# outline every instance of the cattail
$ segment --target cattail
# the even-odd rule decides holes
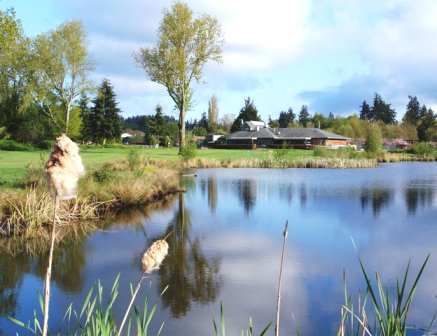
[[[168,247],[169,249],[168,243],[164,240],[157,240],[150,246],[144,254],[142,258],[142,265],[144,273],[151,273],[153,270],[158,269],[160,265],[168,253]]]
[[[49,160],[45,163],[45,176],[49,191],[51,196],[60,200],[68,200],[77,196],[77,183],[79,179],[85,172],[80,155],[79,157],[79,147],[65,134],[63,134],[57,138],[50,154]]]

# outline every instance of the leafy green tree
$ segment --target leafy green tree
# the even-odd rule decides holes
[[[217,128],[218,118],[218,114],[219,110],[217,98],[215,95],[212,95],[208,103],[208,131],[213,133],[215,132]]]
[[[280,126],[279,121],[277,120],[273,120],[269,114],[268,123],[269,127],[274,128],[279,128]]]
[[[327,119],[320,113],[315,113],[311,119],[311,121],[315,128],[316,127],[322,129],[326,129],[327,127]]]
[[[302,105],[299,115],[299,122],[303,127],[307,127],[307,126],[310,121],[310,114],[309,114],[307,105]]]
[[[234,121],[231,127],[230,132],[235,132],[240,130],[241,128],[242,123],[246,121],[259,121],[261,120],[258,114],[258,111],[255,105],[254,106],[254,102],[249,96],[245,101],[245,102],[244,106],[240,109],[240,112],[238,116]]]
[[[381,130],[378,124],[374,123],[370,123],[367,129],[365,143],[364,147],[365,151],[374,154],[381,152],[382,148],[382,135]]]
[[[85,120],[91,125],[85,126],[90,128],[93,132],[92,137],[94,142],[104,144],[108,141],[119,141],[121,134],[121,122],[119,114],[121,112],[118,106],[118,102],[116,100],[116,96],[108,79],[103,79],[101,85],[99,86],[97,95],[93,101],[93,106],[91,109],[91,114],[89,120]]]
[[[186,114],[192,104],[193,90],[191,85],[193,80],[200,82],[204,65],[209,61],[221,62],[223,38],[221,29],[217,19],[205,14],[193,19],[193,11],[184,3],[176,0],[170,10],[166,9],[163,12],[163,17],[158,30],[158,41],[156,46],[141,48],[135,56],[136,60],[145,71],[148,77],[154,82],[164,85],[179,111],[179,142],[182,148],[185,144],[185,120]]]
[[[392,124],[396,123],[396,113],[394,109],[391,109],[390,104],[387,104],[378,93],[375,93],[375,95],[373,101],[373,105],[371,109],[371,115],[373,115],[373,120],[371,119],[368,120],[375,121],[381,121],[386,124]]]
[[[281,111],[278,120],[280,129],[281,128],[286,128],[288,127],[295,122],[296,115],[294,113],[292,108],[290,106],[287,111]]]
[[[406,123],[417,126],[418,125],[421,118],[421,107],[419,102],[416,96],[408,96],[409,100],[408,104],[407,105],[406,112],[402,120]]]
[[[30,39],[25,36],[20,22],[15,16],[13,8],[5,11],[0,10],[0,126],[6,127],[6,130],[14,139],[21,140],[18,135],[21,131],[21,125],[25,118],[25,113],[28,106],[26,99],[29,86],[28,84],[30,57]]]
[[[68,133],[69,129],[70,115],[73,105],[76,99],[82,91],[86,91],[89,87],[87,77],[92,68],[88,53],[86,46],[86,32],[83,24],[79,21],[74,20],[63,23],[55,29],[36,37],[33,44],[33,58],[32,95],[35,102],[43,107],[43,111],[50,119],[54,123],[62,130]]]
[[[365,99],[360,107],[360,119],[363,120],[373,121],[374,119],[373,113],[368,103],[367,103]]]

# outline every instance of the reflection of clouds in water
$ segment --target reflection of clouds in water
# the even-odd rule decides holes
[[[276,301],[282,242],[282,236],[278,235],[276,241],[261,235],[249,235],[237,232],[210,236],[205,243],[215,253],[220,253],[222,260],[222,273],[224,286],[220,300],[224,303],[227,325],[235,326],[235,330],[231,330],[230,334],[239,334],[245,322],[244,316],[253,318],[255,326],[260,331],[270,320],[274,320],[276,312]],[[288,246],[285,259],[283,278],[282,303],[281,315],[284,326],[281,327],[281,331],[290,333],[294,330],[290,326],[292,312],[300,322],[302,327],[310,325],[310,321],[304,318],[305,310],[301,308],[308,305],[307,298],[308,294],[300,275],[305,273],[303,266],[292,246]]]

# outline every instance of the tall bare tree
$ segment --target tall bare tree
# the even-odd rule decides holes
[[[222,59],[222,49],[223,41],[221,28],[216,18],[204,14],[197,18],[193,18],[193,13],[186,3],[176,1],[170,10],[164,8],[163,17],[159,27],[156,46],[141,48],[134,56],[136,61],[145,71],[151,81],[164,85],[179,112],[179,142],[181,147],[185,145],[185,116],[192,103],[193,91],[191,85],[193,81],[201,82],[203,66],[210,60],[220,63]]]
[[[92,67],[86,46],[86,32],[83,24],[79,21],[74,20],[63,23],[55,29],[36,37],[34,41],[33,99],[40,105],[47,116],[62,129],[67,133],[70,119],[70,115],[73,102],[88,86],[87,76]]]
[[[217,128],[218,114],[219,109],[218,106],[217,97],[214,95],[212,95],[209,101],[208,106],[208,128],[210,132],[215,132]]]

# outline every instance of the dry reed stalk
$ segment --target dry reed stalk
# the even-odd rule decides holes
[[[276,319],[275,336],[279,336],[279,332],[280,312],[281,290],[282,284],[282,279],[283,265],[285,253],[286,239],[287,241],[288,231],[288,221],[287,219],[285,226],[285,228],[283,232],[283,242],[281,258],[280,271],[279,276],[278,291],[277,302]]]
[[[46,272],[44,292],[44,319],[42,336],[46,336],[48,332],[49,306],[50,300],[50,288],[52,268],[54,245],[56,237],[56,232],[57,212],[59,201],[66,200],[77,197],[77,183],[79,179],[84,173],[84,168],[79,153],[79,147],[65,134],[57,138],[50,154],[50,156],[44,167],[46,180],[50,194],[54,200],[55,204],[53,214],[53,218],[51,238],[51,243],[49,257],[49,264]]]
[[[362,327],[363,329],[363,336],[366,334],[369,336],[373,336],[372,335],[366,326],[367,323],[367,319],[365,313],[363,316],[363,320],[360,319],[359,316],[358,316],[350,310],[350,309],[343,305],[342,308],[342,315],[344,310],[346,311],[354,317]],[[342,332],[342,335],[344,335],[344,327],[342,324],[341,328]]]
[[[143,271],[138,282],[136,287],[132,295],[132,298],[129,304],[119,329],[117,336],[120,336],[123,328],[128,316],[130,310],[133,304],[141,286],[141,284],[146,275],[150,273],[154,270],[159,268],[160,265],[168,253],[168,244],[165,240],[172,232],[172,231],[163,239],[156,241],[147,249],[142,258],[142,265]]]

